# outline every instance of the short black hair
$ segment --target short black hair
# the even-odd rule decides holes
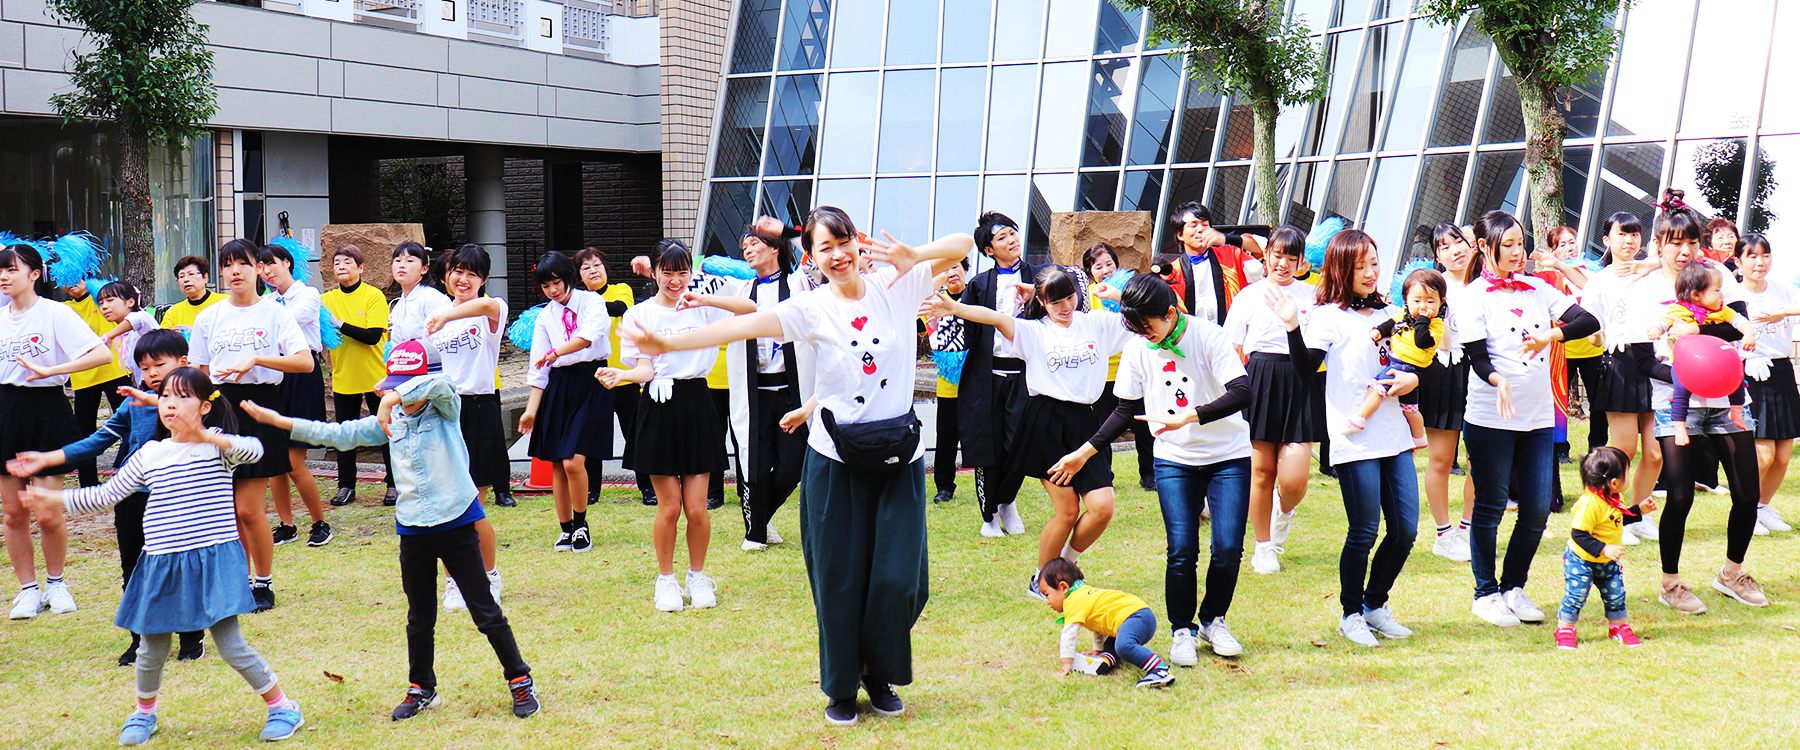
[[[259,249],[257,261],[261,264],[271,264],[277,261],[285,262],[291,273],[295,268],[295,260],[287,249],[275,244],[266,244]]]
[[[461,269],[474,273],[479,276],[485,281],[489,276],[491,265],[491,259],[484,247],[472,243],[463,245],[452,252],[445,253],[443,257],[444,268],[445,272]]]
[[[139,290],[135,286],[123,281],[112,281],[102,286],[95,295],[96,302],[110,298],[116,298],[124,300],[130,305],[132,310],[137,310],[141,305],[141,296]]]
[[[138,339],[133,354],[134,358],[140,365],[147,359],[169,358],[176,359],[189,355],[189,345],[185,336],[176,330],[159,328],[145,333]]]
[[[1189,201],[1172,209],[1168,216],[1171,235],[1178,236],[1185,224],[1185,217],[1190,214],[1209,225],[1213,223],[1210,211],[1205,205],[1198,201]]]
[[[1128,281],[1121,293],[1120,305],[1125,323],[1130,330],[1141,335],[1148,332],[1148,320],[1162,318],[1168,315],[1171,308],[1177,308],[1178,298],[1168,283],[1154,274],[1137,274]]]
[[[1269,243],[1265,250],[1265,255],[1270,252],[1280,255],[1293,258],[1304,258],[1306,249],[1306,235],[1293,226],[1281,226],[1272,231],[1269,237]]]
[[[1041,568],[1038,579],[1053,590],[1063,584],[1071,586],[1085,579],[1077,564],[1061,557],[1056,557]]]
[[[692,270],[693,266],[693,258],[691,250],[680,239],[666,238],[657,243],[650,257],[651,269],[676,273]]]
[[[1717,270],[1703,262],[1691,261],[1677,274],[1674,289],[1677,300],[1684,303],[1696,304],[1700,294],[1704,293],[1715,283],[1720,283],[1721,274]]]
[[[395,246],[390,257],[395,258],[406,256],[417,257],[425,266],[430,266],[432,261],[425,247],[418,242],[408,241]]]
[[[1017,234],[1019,224],[1001,212],[990,211],[982,214],[978,219],[978,224],[972,234],[978,251],[988,255],[995,236],[1001,228],[1010,228]]]
[[[1581,462],[1580,473],[1584,487],[1605,492],[1612,480],[1624,477],[1630,466],[1630,460],[1623,450],[1609,446],[1601,446],[1591,449]]]
[[[1020,314],[1021,318],[1031,320],[1041,319],[1049,315],[1044,300],[1054,302],[1076,296],[1081,290],[1080,284],[1065,267],[1054,265],[1048,265],[1041,268],[1034,279],[1035,293],[1025,304]]]
[[[260,248],[248,240],[239,238],[229,241],[221,247],[218,255],[220,267],[223,267],[238,263],[254,266],[258,264],[261,252]]]
[[[569,257],[560,252],[552,251],[541,256],[538,260],[534,273],[535,283],[540,286],[555,281],[563,281],[571,290],[583,288],[579,285],[579,272]]]

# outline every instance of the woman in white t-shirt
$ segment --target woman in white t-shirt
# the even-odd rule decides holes
[[[1599,329],[1599,321],[1543,279],[1523,273],[1530,251],[1521,223],[1504,211],[1488,211],[1475,224],[1476,240],[1486,268],[1459,299],[1457,340],[1471,364],[1464,434],[1475,493],[1470,537],[1475,588],[1472,613],[1493,625],[1506,626],[1543,621],[1544,614],[1523,590],[1549,514],[1554,472],[1554,407],[1548,346],[1555,342],[1588,336]],[[1502,571],[1496,576],[1497,535],[1510,499],[1518,508]]]
[[[833,725],[857,722],[857,687],[862,684],[876,713],[892,717],[905,711],[892,686],[912,683],[911,632],[928,598],[929,580],[925,522],[926,490],[922,443],[884,470],[856,468],[843,462],[834,432],[867,429],[870,422],[909,432],[917,443],[918,420],[912,412],[917,314],[920,304],[932,293],[934,276],[968,255],[974,242],[967,234],[952,235],[915,249],[898,242],[870,242],[870,258],[893,265],[865,275],[857,272],[862,243],[853,223],[841,209],[827,206],[812,210],[803,229],[802,244],[828,281],[821,288],[788,298],[773,309],[739,316],[693,332],[668,337],[653,331],[622,329],[643,354],[712,349],[734,340],[774,338],[813,345],[819,358],[814,397],[808,405],[808,452],[802,479],[803,546],[820,634],[820,688],[829,698],[824,717]]]
[[[288,432],[251,419],[238,404],[247,399],[261,406],[281,405],[280,385],[286,374],[311,372],[316,360],[293,314],[272,298],[257,296],[259,248],[248,240],[234,239],[219,250],[219,271],[228,291],[227,300],[201,311],[190,330],[190,363],[208,374],[219,387],[220,398],[232,408],[239,427],[262,442],[265,449],[260,460],[233,469],[239,533],[249,554],[254,578],[252,590],[259,612],[275,607],[272,585],[273,534],[266,522],[265,496],[270,478],[286,475],[291,469]]]
[[[561,529],[552,550],[585,553],[593,547],[586,519],[590,477],[589,458],[603,459],[611,450],[611,393],[594,382],[594,374],[604,367],[611,352],[607,335],[611,322],[602,296],[582,288],[577,268],[569,257],[556,251],[540,256],[533,277],[548,301],[535,320],[526,380],[531,389],[518,429],[529,436],[528,456],[553,464],[553,500]]]
[[[1040,480],[1053,509],[1040,534],[1036,567],[1027,584],[1027,594],[1042,599],[1037,580],[1043,566],[1060,555],[1074,563],[1102,535],[1114,513],[1114,496],[1110,446],[1062,482],[1051,480],[1052,468],[1065,456],[1087,442],[1099,425],[1092,406],[1105,389],[1109,361],[1132,337],[1119,313],[1083,310],[1082,289],[1068,269],[1052,264],[1039,269],[1031,287],[1034,291],[1017,318],[983,306],[954,302],[944,295],[934,295],[929,302],[931,316],[954,315],[967,321],[993,327],[1005,341],[1002,351],[1024,360],[1027,399],[1016,426],[1016,437],[1008,456],[1010,471]]]
[[[1473,483],[1466,475],[1463,484],[1463,507],[1459,523],[1454,523],[1449,508],[1450,480],[1463,430],[1469,380],[1469,362],[1456,342],[1457,322],[1461,298],[1472,280],[1479,279],[1483,266],[1482,258],[1460,227],[1448,222],[1439,224],[1432,230],[1437,262],[1447,284],[1444,313],[1446,340],[1439,348],[1437,359],[1446,369],[1440,376],[1427,379],[1419,386],[1421,415],[1425,425],[1429,456],[1421,479],[1436,529],[1432,553],[1455,562],[1467,562],[1470,558],[1468,528],[1473,508]]]
[[[1253,303],[1232,306],[1223,325],[1227,338],[1245,358],[1245,367],[1250,377],[1251,401],[1245,412],[1252,447],[1249,516],[1256,540],[1250,567],[1260,575],[1280,572],[1280,560],[1296,508],[1305,497],[1312,466],[1312,445],[1325,436],[1323,378],[1301,378],[1291,366],[1285,325],[1266,304],[1254,304],[1275,293],[1293,297],[1302,319],[1315,303],[1318,287],[1295,279],[1296,268],[1304,262],[1305,236],[1293,227],[1279,227],[1271,233],[1263,262],[1267,277],[1246,287],[1239,295]]]
[[[1751,410],[1755,423],[1761,494],[1758,510],[1758,533],[1792,530],[1772,503],[1786,475],[1793,452],[1795,438],[1800,437],[1800,386],[1796,385],[1793,363],[1794,316],[1800,316],[1800,289],[1789,283],[1768,279],[1773,259],[1771,246],[1763,234],[1747,234],[1738,245],[1737,260],[1742,277],[1742,297],[1755,324],[1756,349],[1743,352]]]
[[[1602,384],[1589,392],[1590,411],[1603,416],[1607,423],[1608,445],[1623,451],[1635,470],[1631,492],[1625,505],[1622,540],[1625,545],[1640,544],[1640,538],[1654,541],[1659,537],[1654,518],[1634,511],[1651,494],[1662,472],[1663,460],[1660,444],[1655,438],[1650,378],[1639,372],[1634,358],[1627,350],[1627,342],[1642,341],[1647,322],[1634,318],[1633,289],[1643,275],[1638,266],[1658,267],[1656,259],[1640,262],[1643,224],[1632,212],[1618,212],[1609,217],[1602,226],[1603,262],[1609,264],[1601,271],[1591,275],[1582,291],[1581,304],[1600,321],[1603,333]],[[1673,299],[1672,274],[1665,285],[1658,302]]]
[[[305,339],[315,364],[309,372],[285,374],[279,386],[280,404],[271,406],[286,417],[325,422],[325,386],[321,355],[324,350],[320,327],[321,293],[297,277],[308,275],[310,263],[303,260],[298,266],[291,252],[280,245],[270,243],[259,250],[259,276],[273,290],[269,296],[290,312]],[[317,446],[290,440],[290,472],[270,479],[270,489],[280,524],[275,532],[274,543],[280,545],[299,540],[293,520],[289,483],[299,495],[312,520],[307,545],[316,547],[328,544],[333,537],[330,525],[326,523],[318,486],[306,463],[306,451]]]
[[[1377,646],[1376,635],[1402,639],[1413,634],[1391,612],[1388,596],[1410,553],[1417,532],[1418,496],[1411,430],[1396,399],[1383,399],[1363,430],[1333,438],[1327,458],[1336,470],[1347,518],[1346,536],[1339,560],[1341,618],[1338,631],[1356,645]],[[1375,289],[1382,272],[1375,241],[1360,230],[1347,229],[1331,237],[1320,269],[1323,277],[1317,302],[1302,326],[1298,308],[1291,296],[1271,294],[1266,302],[1287,327],[1290,356],[1297,373],[1307,377],[1325,377],[1326,423],[1340,423],[1358,410],[1372,380],[1384,370],[1381,351],[1368,333],[1395,312]],[[1396,372],[1384,385],[1416,387],[1419,375]],[[1386,536],[1379,535],[1385,520]]]

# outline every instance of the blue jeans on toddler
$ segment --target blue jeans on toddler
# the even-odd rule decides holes
[[[1563,558],[1566,586],[1565,593],[1558,615],[1560,621],[1572,623],[1577,622],[1580,611],[1586,603],[1590,588],[1599,587],[1606,618],[1610,621],[1623,621],[1626,617],[1626,592],[1620,565],[1617,561],[1598,563],[1587,561],[1565,547]]]
[[[1162,663],[1160,658],[1144,644],[1154,638],[1158,623],[1152,610],[1147,607],[1136,612],[1119,625],[1117,636],[1105,639],[1100,651],[1111,653],[1147,672]]]

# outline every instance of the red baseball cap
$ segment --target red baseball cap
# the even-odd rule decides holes
[[[386,370],[388,375],[374,387],[378,391],[394,390],[413,378],[442,372],[441,357],[435,347],[422,340],[409,340],[393,346],[386,357]]]

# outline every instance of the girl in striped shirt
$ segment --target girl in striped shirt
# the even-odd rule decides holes
[[[248,583],[246,553],[239,539],[234,501],[232,470],[261,459],[264,445],[257,438],[230,434],[236,428],[230,409],[214,401],[219,393],[209,377],[195,368],[182,367],[166,376],[156,407],[168,437],[145,445],[104,485],[66,491],[30,486],[20,496],[33,510],[65,507],[73,514],[93,514],[115,506],[136,491],[150,492],[143,519],[145,539],[140,561],[123,594],[115,625],[143,635],[135,666],[137,701],[120,734],[121,745],[141,745],[157,731],[157,699],[173,633],[209,629],[219,653],[267,703],[268,713],[260,739],[267,741],[286,739],[305,723],[298,704],[285,695],[268,663],[244,640],[237,617],[256,608]]]

